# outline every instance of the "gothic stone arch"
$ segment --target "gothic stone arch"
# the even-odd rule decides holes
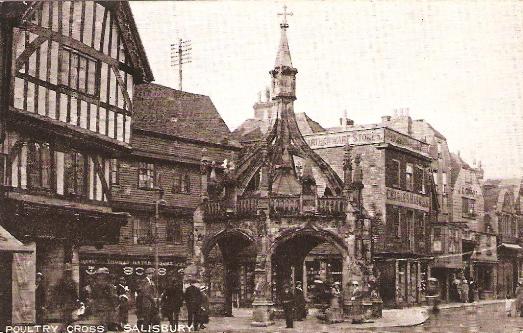
[[[233,294],[241,277],[239,275],[241,266],[240,262],[243,254],[247,256],[246,260],[254,265],[256,253],[252,254],[252,260],[248,260],[253,249],[257,253],[258,243],[250,231],[239,228],[225,228],[205,238],[202,247],[203,266],[205,267],[205,271],[202,282],[209,287],[211,308],[212,314],[217,315],[232,316]]]

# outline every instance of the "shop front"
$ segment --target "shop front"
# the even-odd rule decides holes
[[[380,259],[376,261],[376,265],[380,295],[386,307],[402,307],[423,304],[425,301],[425,289],[429,273],[429,259],[422,258],[396,259],[388,258],[390,259]]]
[[[127,284],[131,291],[131,296],[134,296],[134,292],[143,278],[145,278],[145,270],[148,268],[156,269],[158,265],[158,271],[155,275],[160,292],[166,287],[168,281],[168,277],[180,270],[185,268],[187,264],[185,258],[160,256],[156,265],[154,256],[124,256],[84,254],[80,253],[80,290],[83,291],[93,278],[97,269],[103,267],[107,268],[115,282],[121,277],[125,278]],[[82,292],[80,296],[84,296]]]
[[[523,248],[517,244],[501,243],[498,250],[497,278],[497,294],[498,298],[511,298],[515,297],[515,292],[519,278],[519,263],[522,258]]]

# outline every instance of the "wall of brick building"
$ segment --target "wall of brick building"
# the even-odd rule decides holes
[[[452,192],[449,198],[451,201],[451,218],[453,222],[458,222],[465,223],[473,231],[485,232],[485,224],[483,219],[484,215],[484,200],[481,187],[474,171],[469,169],[462,168],[459,172],[459,174],[453,186]],[[463,212],[463,197],[474,199],[475,201],[475,216],[469,216]]]
[[[352,154],[353,160],[356,155],[361,155],[361,165],[363,172],[363,181],[364,187],[362,193],[364,206],[367,210],[381,213],[383,223],[373,226],[373,233],[375,238],[374,247],[375,252],[403,252],[408,250],[408,243],[404,238],[398,238],[391,236],[391,230],[387,220],[386,201],[386,193],[387,187],[392,188],[398,188],[406,192],[406,178],[405,173],[406,163],[411,163],[415,166],[418,165],[427,170],[430,166],[430,161],[412,154],[392,148],[378,147],[374,145],[362,145],[353,147]],[[344,147],[328,147],[314,150],[343,178],[343,167]],[[427,211],[427,215],[424,233],[418,234],[420,238],[413,241],[417,244],[423,243],[420,252],[424,253],[428,251],[428,244],[430,216]],[[393,159],[400,161],[401,177],[399,187],[393,187],[393,178],[397,175],[393,175],[391,165]],[[429,183],[427,178],[431,175],[427,173],[425,187],[426,189],[424,197],[428,197],[429,189]],[[414,210],[416,214],[422,214],[422,211]]]
[[[167,201],[167,206],[178,207],[195,208],[201,202],[201,178],[199,165],[178,164],[161,162],[139,158],[128,159],[128,158],[120,161],[119,184],[112,186],[113,201],[153,204],[155,200],[160,199],[160,193],[159,188],[163,188],[163,199]],[[156,189],[138,189],[139,167],[141,161],[155,164],[155,170],[159,183],[155,184]],[[179,176],[188,174],[190,178],[190,193],[178,193],[173,190],[175,176]]]

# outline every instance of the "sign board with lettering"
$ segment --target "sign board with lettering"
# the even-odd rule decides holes
[[[377,127],[379,128],[359,129],[355,129],[334,133],[324,133],[305,136],[305,140],[312,149],[316,149],[338,147],[342,147],[347,144],[354,145],[363,145],[384,143],[388,143],[397,146],[413,150],[424,154],[428,154],[429,145],[423,142],[409,136],[384,127]]]
[[[333,147],[342,147],[347,144],[356,145],[372,144],[384,142],[383,128],[379,128],[377,129],[371,129],[351,131],[336,133],[321,134],[310,136],[305,136],[305,140],[309,146],[313,149]]]
[[[429,197],[418,194],[397,189],[390,188],[386,188],[386,203],[389,204],[411,208],[425,211],[429,211],[430,207],[430,201]]]

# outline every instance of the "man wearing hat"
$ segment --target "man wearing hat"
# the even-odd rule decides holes
[[[180,308],[182,307],[184,295],[183,294],[183,281],[182,283],[183,275],[183,271],[179,271],[170,277],[168,286],[162,296],[162,310],[168,318],[171,325],[174,330],[178,327],[179,319]]]
[[[296,316],[296,320],[301,321],[306,318],[307,312],[305,299],[301,281],[297,281],[296,284],[294,294],[295,300]]]
[[[194,325],[194,330],[199,330],[199,322],[198,313],[199,313],[202,301],[202,297],[201,292],[199,288],[195,286],[196,280],[192,278],[189,281],[189,286],[185,289],[184,297],[186,304],[188,315],[188,327]]]
[[[146,277],[141,283],[139,292],[140,296],[139,299],[141,303],[137,305],[141,312],[141,317],[143,317],[143,325],[147,326],[155,324],[159,324],[159,315],[157,306],[156,302],[157,292],[156,286],[153,281],[153,277],[155,272],[154,268],[147,268],[145,271]]]
[[[363,294],[360,288],[359,283],[358,281],[352,281],[352,291],[351,295],[352,307],[352,323],[359,323],[363,322],[364,318],[363,317],[363,311],[361,302],[363,295]]]
[[[292,293],[291,289],[288,284],[285,284],[283,289],[282,300],[283,307],[285,319],[286,321],[286,328],[293,328],[294,312],[294,296]]]
[[[105,267],[101,267],[96,270],[95,275],[95,280],[92,292],[92,296],[93,300],[92,305],[92,312],[97,321],[97,323],[105,325],[107,329],[113,329],[117,321],[116,310],[118,303],[118,299],[116,291],[116,286],[112,283],[109,269]]]

